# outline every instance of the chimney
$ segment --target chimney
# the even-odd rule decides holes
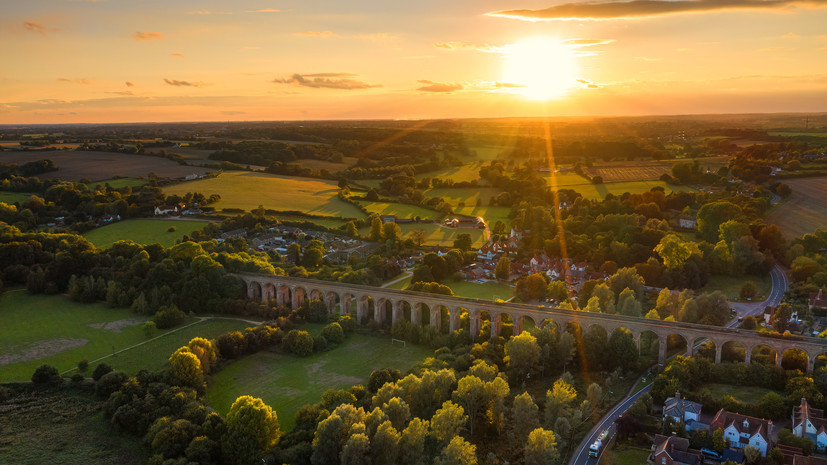
[[[681,399],[680,393],[676,391],[675,396],[676,399]]]

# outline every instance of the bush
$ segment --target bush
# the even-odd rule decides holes
[[[84,375],[80,373],[76,373],[70,378],[72,382],[77,384],[82,382],[86,379]]]
[[[739,296],[741,300],[745,300],[754,298],[756,294],[757,290],[755,284],[750,281],[746,281],[742,286],[739,292]]]
[[[313,338],[313,352],[320,352],[326,350],[328,346],[328,340],[323,336],[320,335]]]
[[[345,334],[352,333],[356,327],[356,323],[354,319],[350,314],[340,316],[338,321]]]
[[[37,368],[32,376],[31,381],[35,384],[54,384],[60,382],[60,377],[57,369],[49,365],[44,364]]]
[[[100,378],[95,385],[95,395],[102,398],[107,398],[114,392],[120,389],[121,387],[128,379],[127,375],[118,371],[111,371]]]
[[[88,370],[89,366],[89,361],[85,359],[78,362],[77,368],[79,373],[84,373]]]
[[[157,324],[153,321],[146,321],[142,326],[142,330],[146,338],[150,338],[154,337],[157,333]]]
[[[173,227],[168,228],[167,232],[174,232],[176,231],[176,227],[175,226],[171,226]]]
[[[14,394],[12,390],[8,388],[1,386],[0,387],[0,402],[3,402],[11,398]]]
[[[186,318],[186,314],[179,309],[174,305],[169,306],[162,306],[154,316],[154,320],[158,328],[164,329],[173,327],[183,322]]]
[[[321,334],[327,341],[336,344],[341,344],[344,340],[344,331],[342,327],[339,323],[334,322],[329,324],[323,328]]]
[[[305,331],[295,330],[291,330],[284,339],[283,343],[285,350],[296,355],[303,356],[307,356],[312,354],[314,349],[314,339]]]
[[[113,371],[112,367],[105,363],[101,363],[97,365],[97,366],[92,375],[94,381],[98,381],[105,375]]]

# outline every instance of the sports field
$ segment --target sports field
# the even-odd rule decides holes
[[[146,219],[132,219],[116,222],[89,231],[82,236],[99,248],[106,248],[121,240],[130,240],[144,245],[159,243],[165,247],[171,246],[184,236],[201,229],[209,223],[205,221]],[[168,231],[174,226],[175,231]]]
[[[205,195],[218,194],[222,197],[214,206],[218,210],[225,208],[233,208],[251,211],[261,205],[265,208],[281,211],[300,211],[317,215],[350,218],[364,217],[363,213],[356,207],[337,198],[338,188],[336,181],[296,177],[282,176],[253,172],[225,172],[217,177],[177,184],[164,188],[166,195],[182,195],[188,192],[199,192]]]
[[[294,427],[294,415],[304,404],[320,402],[322,393],[327,389],[348,388],[355,384],[365,384],[372,370],[383,368],[395,368],[404,373],[408,368],[432,354],[431,350],[421,346],[392,344],[390,339],[357,334],[353,334],[335,349],[302,358],[265,351],[259,352],[229,364],[212,376],[208,382],[207,398],[211,406],[224,415],[233,402],[241,395],[250,395],[261,398],[276,411],[282,430],[288,430]],[[317,329],[310,334],[316,334]]]
[[[64,296],[31,296],[24,290],[10,290],[0,296],[0,365],[0,382],[27,381],[38,366],[45,363],[52,365],[62,372],[74,369],[81,360],[91,361],[104,357],[104,361],[117,369],[133,374],[142,368],[157,369],[163,366],[172,352],[196,336],[211,338],[228,331],[246,328],[252,325],[239,320],[221,319],[202,321],[192,320],[193,325],[159,332],[158,337],[142,345],[113,356],[112,354],[147,341],[141,326],[148,319],[127,309],[112,309],[102,303],[88,304],[77,303]],[[98,363],[89,363],[93,368]]]
[[[813,232],[817,229],[827,229],[827,191],[827,177],[814,177],[812,178],[788,179],[783,182],[790,186],[793,192],[791,196],[770,212],[767,217],[767,222],[779,226],[788,240]]]

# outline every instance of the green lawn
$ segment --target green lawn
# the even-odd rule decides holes
[[[600,460],[599,465],[641,465],[647,463],[647,459],[650,453],[649,449],[638,448],[624,445],[622,446],[616,446],[605,451]]]
[[[295,221],[300,222],[309,221],[317,224],[323,226],[333,228],[338,228],[346,223],[346,221],[341,219],[333,218],[312,218],[297,216],[289,216],[277,215],[276,218],[280,221]]]
[[[64,296],[31,296],[24,290],[12,290],[0,295],[0,351],[0,382],[27,381],[36,368],[45,363],[55,366],[60,372],[74,369],[80,360],[92,361],[147,341],[140,324],[148,319],[125,309],[112,309],[102,303],[86,304],[74,302]],[[217,319],[197,323],[186,328],[160,331],[158,339],[109,357],[105,361],[117,369],[133,374],[143,368],[156,369],[162,367],[172,352],[195,336],[214,337],[224,332],[249,327],[249,323],[238,320]]]
[[[137,243],[146,245],[155,243],[159,243],[165,247],[172,246],[185,235],[190,234],[194,231],[202,229],[208,222],[204,221],[145,219],[132,219],[112,223],[87,232],[83,236],[99,248],[106,248],[121,240],[131,240]],[[175,231],[168,231],[174,226]]]
[[[757,288],[756,296],[751,300],[757,302],[761,302],[765,300],[771,291],[772,287],[771,277],[768,273],[766,276],[759,277],[751,275],[742,277],[736,277],[725,275],[710,275],[707,285],[698,290],[699,293],[708,292],[719,290],[725,293],[730,301],[741,301],[739,295],[741,287],[748,281],[752,282]]]
[[[460,208],[455,208],[454,210],[455,214],[471,217],[483,217],[490,228],[493,230],[497,221],[501,221],[507,225],[510,223],[509,214],[511,210],[510,207],[492,206],[468,206]]]
[[[498,299],[507,300],[513,296],[513,288],[507,285],[491,281],[480,283],[464,281],[458,282],[449,282],[445,284],[453,290],[454,296],[490,300]],[[411,278],[409,277],[387,287],[391,289],[404,289],[410,285]]]
[[[95,188],[97,185],[104,186],[108,183],[111,188],[118,189],[125,187],[135,187],[145,185],[148,181],[144,179],[132,178],[120,178],[116,179],[109,179],[93,182],[86,185],[90,190]]]
[[[495,197],[503,191],[493,188],[442,188],[426,191],[426,196],[441,198],[453,206],[455,214],[472,217],[483,217],[491,228],[498,221],[502,221],[508,224],[508,216],[510,212],[510,207],[493,206],[489,206],[491,198]],[[459,202],[464,202],[465,206],[459,208]],[[477,205],[478,200],[481,200],[482,205]]]
[[[22,204],[29,200],[29,198],[34,194],[11,192],[4,192],[0,192],[0,203],[12,204],[18,202]]]
[[[207,398],[211,406],[224,415],[233,402],[241,395],[250,395],[261,398],[277,412],[282,430],[290,430],[294,425],[294,414],[305,404],[320,402],[323,391],[332,388],[348,388],[355,384],[364,384],[373,370],[387,367],[399,369],[403,373],[416,363],[431,355],[432,351],[422,346],[391,344],[391,339],[353,334],[343,344],[332,350],[302,358],[265,351],[259,352],[227,365],[219,372],[211,376],[208,383]]]
[[[250,211],[261,205],[265,208],[280,211],[299,211],[318,215],[348,218],[359,218],[365,216],[358,208],[337,198],[338,188],[336,181],[273,175],[264,173],[241,171],[237,172],[225,172],[217,177],[177,184],[164,188],[166,195],[183,195],[188,192],[199,192],[205,195],[219,194],[222,199],[213,205],[216,209],[233,208]]]
[[[757,404],[766,393],[775,392],[783,396],[783,393],[765,388],[752,386],[738,386],[726,384],[710,383],[702,385],[699,390],[705,388],[709,390],[713,396],[721,398],[728,396],[732,396],[737,400],[746,404]]]
[[[435,171],[419,174],[415,176],[418,181],[424,178],[438,178],[442,180],[450,179],[455,182],[461,182],[477,180],[479,179],[479,170],[485,163],[481,161],[474,161],[458,167],[450,167]]]
[[[467,233],[471,235],[473,247],[479,247],[485,244],[485,239],[483,231],[479,229],[457,229],[445,227],[439,224],[429,223],[424,223],[420,224],[400,224],[401,236],[405,239],[413,230],[420,229],[424,231],[426,236],[425,242],[422,246],[444,246],[451,247],[458,234]],[[362,235],[369,235],[369,228],[362,228],[357,231]]]
[[[437,211],[409,204],[402,203],[382,202],[358,201],[362,206],[366,208],[369,213],[373,213],[381,215],[395,215],[400,218],[408,218],[413,219],[417,217],[424,219],[439,219],[442,215]]]

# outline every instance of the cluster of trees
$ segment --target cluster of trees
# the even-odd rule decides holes
[[[0,180],[6,180],[15,177],[33,177],[37,175],[58,170],[58,168],[52,160],[48,159],[39,160],[25,163],[22,165],[0,163]]]

